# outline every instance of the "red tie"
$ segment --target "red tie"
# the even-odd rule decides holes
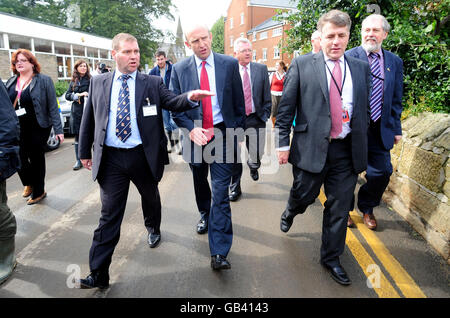
[[[249,75],[247,71],[247,67],[245,66],[243,66],[244,70],[243,83],[244,96],[245,102],[245,107],[246,115],[248,116],[252,111],[252,96],[251,91],[250,80]]]
[[[341,69],[339,63],[339,59],[335,61],[335,66],[332,73],[333,77],[330,81],[330,89],[329,89],[331,121],[331,130],[330,134],[331,138],[336,138],[342,131],[342,103],[341,96],[337,87],[336,84],[339,85],[339,89],[341,89],[342,75]]]
[[[210,142],[214,134],[213,123],[213,119],[212,106],[211,97],[205,97],[202,101],[202,107],[203,117],[202,128],[209,130],[205,134]],[[206,61],[202,61],[202,67],[200,79],[200,89],[209,91],[210,89],[208,75],[205,67]]]

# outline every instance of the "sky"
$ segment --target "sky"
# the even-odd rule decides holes
[[[162,30],[170,30],[176,36],[178,17],[180,17],[183,30],[194,24],[205,24],[211,28],[216,21],[222,16],[226,16],[227,10],[232,0],[172,0],[172,3],[178,8],[171,10],[171,12],[175,19],[174,21],[164,18],[157,20],[151,24]]]

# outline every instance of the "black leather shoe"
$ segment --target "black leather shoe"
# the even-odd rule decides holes
[[[241,191],[232,191],[229,196],[229,200],[234,202],[238,200],[242,193]]]
[[[321,264],[330,272],[332,278],[337,282],[342,285],[346,286],[351,284],[352,283],[344,269],[341,265],[334,266],[330,266],[325,264]]]
[[[225,257],[221,255],[215,255],[211,257],[211,266],[213,270],[231,269],[231,265]]]
[[[109,276],[108,272],[98,271],[93,271],[84,279],[80,279],[80,289],[90,289],[94,288],[105,289],[109,287]]]
[[[287,233],[292,225],[294,217],[295,216],[290,215],[286,209],[281,216],[280,227],[281,231]]]
[[[154,248],[158,246],[161,240],[161,234],[150,233],[148,236],[148,243],[150,247],[150,248]]]
[[[253,180],[256,181],[259,179],[259,174],[257,169],[250,169],[250,175]]]
[[[207,217],[202,217],[199,221],[197,225],[197,233],[200,234],[205,234],[207,232],[208,228],[208,222],[206,218]]]

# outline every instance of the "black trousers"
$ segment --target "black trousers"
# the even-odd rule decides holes
[[[322,229],[321,262],[331,266],[335,266],[339,264],[339,257],[344,251],[347,227],[347,222],[348,212],[352,205],[354,191],[357,180],[357,175],[353,170],[351,150],[350,136],[343,140],[331,141],[328,150],[327,159],[323,170],[319,173],[311,173],[293,166],[293,171],[294,179],[287,207],[288,214],[294,215],[304,213],[307,207],[315,201],[319,194],[321,186],[324,185],[324,189],[327,199],[324,205],[324,211]]]
[[[160,233],[161,213],[161,205],[158,184],[154,179],[145,157],[144,151],[142,145],[132,149],[122,149],[107,147],[105,145],[100,171],[97,179],[100,186],[100,193],[102,206],[98,229],[95,230],[92,245],[90,250],[89,259],[90,267],[91,271],[96,270],[108,270],[114,250],[120,238],[120,229],[124,214],[130,185],[130,181],[134,183],[138,190],[141,196],[141,201],[145,225],[149,233]]]
[[[258,170],[261,164],[261,159],[264,153],[265,141],[266,135],[265,133],[266,123],[259,118],[255,112],[246,117],[246,132],[245,136],[246,146],[249,155],[249,159],[247,160],[247,164],[251,170]],[[236,161],[233,166],[233,173],[231,182],[230,187],[231,192],[241,190],[240,183],[243,171],[243,166],[240,160],[240,151],[238,151]]]
[[[46,164],[45,159],[45,149],[51,129],[51,127],[45,128],[38,127],[37,123],[29,126],[21,124],[20,145],[19,153],[21,162],[21,168],[18,172],[21,181],[24,186],[29,186],[33,187],[32,200],[40,196],[44,193],[45,185]]]

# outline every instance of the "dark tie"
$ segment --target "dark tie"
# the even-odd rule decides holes
[[[213,119],[212,106],[211,97],[208,96],[202,99],[202,109],[203,115],[202,128],[209,130],[205,134],[210,141],[214,135],[213,123]],[[209,91],[210,89],[209,81],[208,76],[205,65],[207,61],[202,61],[202,67],[200,79],[200,89]]]
[[[117,109],[116,118],[116,136],[124,143],[131,135],[130,109],[130,98],[129,89],[127,84],[127,80],[131,77],[129,75],[125,74],[118,77],[122,81],[122,85],[119,94],[119,101]]]
[[[330,102],[331,124],[331,129],[330,134],[331,138],[336,138],[342,131],[342,102],[341,95],[338,91],[341,90],[342,74],[340,66],[339,60],[334,60],[335,65],[332,72],[333,77],[330,81],[330,87],[329,92]],[[337,85],[339,85],[339,89],[338,89]]]
[[[376,122],[381,116],[382,107],[383,87],[383,81],[381,78],[381,69],[379,59],[379,54],[371,52],[369,55],[371,58],[372,88],[372,92],[370,100],[370,105],[371,117],[372,121]]]
[[[250,80],[249,75],[246,66],[243,66],[244,70],[243,83],[244,96],[245,102],[245,107],[246,115],[248,116],[252,111],[252,98]]]

